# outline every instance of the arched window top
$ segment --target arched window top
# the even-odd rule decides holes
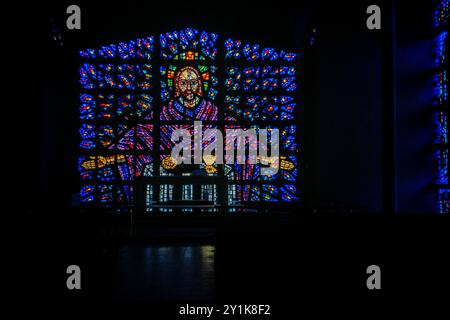
[[[273,48],[260,46],[259,44],[249,43],[228,38],[224,42],[219,44],[219,35],[190,28],[177,31],[162,33],[157,36],[150,36],[119,43],[102,46],[97,49],[88,49],[80,50],[80,56],[84,58],[98,58],[113,59],[117,58],[125,60],[138,59],[144,59],[151,60],[155,58],[154,51],[159,49],[161,60],[217,60],[219,56],[219,48],[222,49],[224,59],[229,60],[260,61],[274,61],[291,62],[295,60],[298,54],[281,50],[277,50]],[[155,45],[155,40],[158,40],[159,48],[157,49]]]

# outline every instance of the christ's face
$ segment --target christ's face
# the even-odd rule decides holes
[[[194,100],[199,93],[200,89],[200,81],[198,77],[197,73],[190,69],[186,69],[180,72],[178,83],[177,83],[178,89],[185,101],[190,102]]]

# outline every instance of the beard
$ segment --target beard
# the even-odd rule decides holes
[[[187,91],[183,96],[185,100],[190,102],[195,99],[195,94],[191,91]]]
[[[192,92],[184,92],[181,97],[181,101],[186,107],[191,108],[195,106],[198,102],[199,95],[191,91]]]

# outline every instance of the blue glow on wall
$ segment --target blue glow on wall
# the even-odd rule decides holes
[[[449,194],[450,196],[449,179],[449,159],[448,136],[448,122],[449,102],[448,97],[449,93],[448,84],[448,69],[449,43],[448,22],[450,14],[450,0],[444,0],[438,6],[435,13],[435,26],[438,33],[436,40],[435,60],[436,72],[434,81],[435,83],[435,113],[434,117],[435,131],[435,135],[434,142],[436,146],[435,157],[436,166],[435,183],[437,190],[437,209],[439,213],[448,214],[450,211]]]

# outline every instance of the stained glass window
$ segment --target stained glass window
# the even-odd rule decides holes
[[[298,111],[299,97],[297,68],[299,59],[297,54],[229,38],[221,41],[217,34],[188,28],[180,30],[80,51],[81,63],[79,71],[81,88],[80,99],[80,155],[78,160],[82,202],[95,205],[124,207],[134,202],[135,182],[139,177],[172,176],[223,176],[228,182],[227,204],[231,205],[249,202],[287,202],[298,201],[300,193],[299,174],[301,169],[299,156]],[[256,163],[245,162],[241,164],[217,164],[214,157],[205,157],[199,165],[178,165],[170,155],[174,144],[171,139],[174,129],[184,129],[191,135],[194,131],[194,121],[202,121],[203,149],[217,142],[207,134],[213,129],[219,129],[225,135],[227,130],[239,128],[256,131],[279,129],[280,150],[279,169],[275,175],[261,175],[262,162],[259,156]],[[218,192],[216,184],[202,185],[198,193],[191,184],[183,185],[178,192],[175,186],[167,184],[158,186],[146,185],[146,206],[156,202],[166,202],[178,195],[183,200],[192,200],[196,197],[217,203]],[[259,147],[259,143],[248,148]]]
[[[437,203],[437,209],[439,213],[450,213],[450,196],[449,173],[449,155],[448,132],[449,92],[449,83],[448,79],[449,71],[448,62],[449,50],[449,39],[448,24],[450,13],[450,0],[443,0],[438,6],[435,13],[435,25],[437,32],[435,44],[435,65],[436,69],[435,78],[435,108],[434,115],[435,133],[434,142],[436,147],[435,156],[436,170],[435,179]]]

